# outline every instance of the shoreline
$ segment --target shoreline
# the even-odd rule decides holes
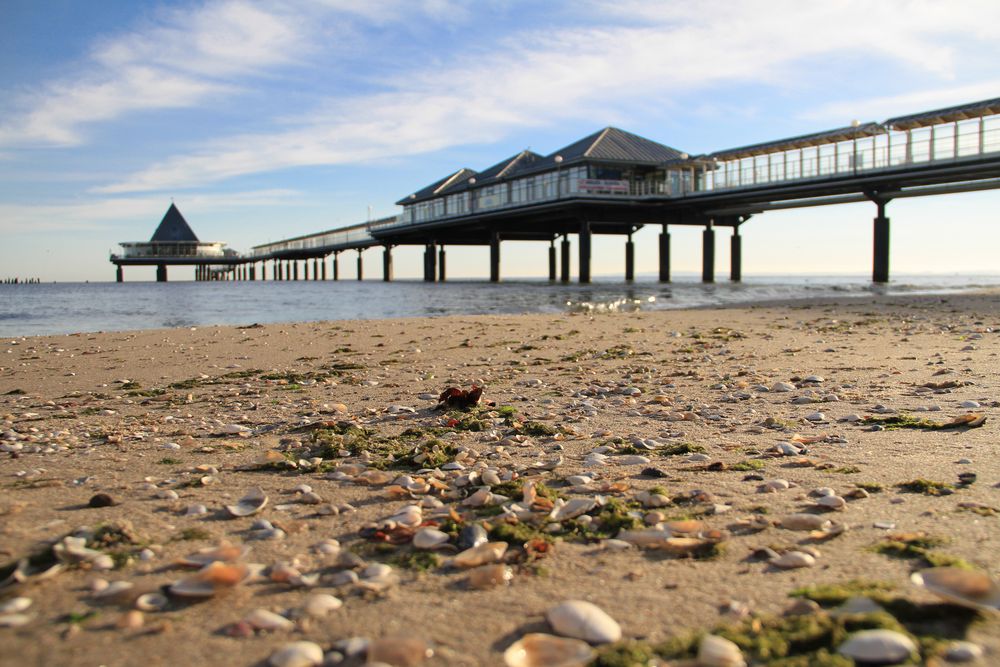
[[[328,321],[51,335],[4,341],[0,372],[2,565],[78,529],[129,521],[136,536],[115,548],[121,568],[103,572],[78,566],[16,591],[32,600],[25,626],[0,629],[7,650],[0,664],[132,665],[140,655],[151,664],[193,664],[214,653],[228,664],[259,664],[287,641],[310,640],[329,650],[343,639],[406,636],[434,647],[428,665],[502,665],[502,651],[526,632],[550,632],[543,612],[566,599],[590,599],[619,623],[627,640],[652,645],[758,614],[769,619],[794,605],[793,590],[862,579],[893,586],[893,596],[921,606],[936,600],[908,579],[928,562],[880,553],[890,535],[926,533],[932,559],[957,559],[995,576],[1000,568],[1000,463],[993,454],[1000,395],[1000,303],[995,289],[975,293],[849,298],[634,312],[626,318],[568,313]],[[476,505],[458,480],[472,471],[496,473],[506,494],[528,480],[547,485],[565,500],[590,500],[632,507],[640,527],[652,521],[697,520],[720,541],[709,557],[679,557],[663,551],[606,548],[616,532],[547,532],[547,510],[519,521],[551,547],[528,555],[510,528],[495,532],[506,501]],[[422,505],[423,518],[444,526],[440,508],[510,539],[510,584],[470,591],[466,572],[440,563],[419,569],[410,546],[379,543],[371,529],[410,504]],[[129,595],[113,600],[94,596],[94,580],[127,581],[149,591],[189,575],[175,560],[223,541],[251,548],[245,562],[291,566],[316,582],[302,587],[279,577],[241,584],[197,604],[172,599],[165,610],[145,612],[141,627],[127,627]],[[980,429],[871,431],[846,416],[911,414],[942,422],[972,411],[987,416]],[[443,388],[475,384],[496,407],[473,414],[481,431],[456,426],[467,417],[433,410]],[[344,583],[346,553],[392,567],[384,588]],[[782,518],[802,511],[850,527],[817,541],[780,526]],[[319,451],[310,424],[347,421],[370,432],[361,443],[327,434],[337,446]],[[389,442],[396,458],[419,447],[441,447],[437,474],[399,467],[385,456]],[[811,567],[783,570],[754,555],[764,548],[793,551],[808,546],[819,553]],[[960,631],[994,658],[1000,651],[1000,620],[991,615]],[[247,634],[239,622],[259,607],[286,616],[292,628]],[[271,501],[255,516],[232,518],[224,510],[257,486]],[[313,593],[334,594],[344,605],[319,618],[301,611]],[[847,501],[842,511],[818,513],[814,491],[827,486]],[[935,497],[896,486],[922,479],[948,484],[952,493]],[[813,441],[795,456],[776,452],[796,434]],[[265,519],[283,534],[254,535],[254,520]],[[406,473],[416,484],[404,494],[391,484]],[[316,551],[319,543],[337,539],[341,555]],[[323,457],[322,467],[288,468],[288,464]],[[759,489],[780,478],[791,486],[767,494]],[[600,505],[593,506],[587,525],[603,527]],[[662,491],[669,502],[661,508],[643,503]],[[439,491],[425,491],[418,479],[442,481]],[[91,507],[98,493],[110,496],[114,505]],[[959,485],[959,473],[976,473],[975,483]],[[592,478],[588,485],[566,483],[575,476]]]

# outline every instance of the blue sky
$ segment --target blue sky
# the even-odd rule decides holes
[[[4,0],[0,13],[0,276],[35,276],[45,280],[113,280],[107,256],[119,241],[147,240],[173,198],[200,237],[243,250],[260,243],[354,223],[396,213],[393,202],[460,167],[483,168],[526,148],[545,154],[610,124],[695,154],[951,105],[1000,96],[1000,4],[993,0],[909,0],[801,2],[797,1],[479,0],[304,0],[177,2],[39,0]],[[892,272],[997,272],[999,192],[892,201]],[[744,229],[744,273],[869,273],[873,205],[858,204],[763,214]],[[545,274],[546,244],[505,244],[502,272],[509,277]],[[699,270],[699,229],[674,229],[674,270]],[[451,276],[485,277],[486,249],[453,248],[448,261]],[[622,274],[623,240],[619,236],[595,243],[594,274]],[[637,234],[638,271],[656,270],[655,228]],[[422,269],[420,249],[396,250],[397,277],[418,277]],[[374,249],[365,255],[369,276],[378,275],[380,256]],[[131,268],[126,279],[153,279],[153,270]],[[728,244],[721,241],[718,267],[723,275]],[[173,269],[172,278],[190,277],[189,270]]]

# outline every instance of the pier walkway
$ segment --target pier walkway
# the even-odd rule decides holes
[[[403,208],[401,215],[253,247],[232,265],[216,268],[239,279],[256,279],[256,265],[261,262],[260,278],[266,278],[268,261],[273,279],[295,280],[301,277],[321,280],[328,278],[326,258],[332,255],[332,278],[338,279],[338,255],[346,250],[358,250],[358,278],[362,277],[361,251],[378,245],[383,248],[383,279],[392,280],[392,248],[402,245],[424,245],[424,280],[445,280],[445,246],[484,245],[490,246],[490,280],[499,281],[502,241],[539,241],[549,243],[549,279],[570,281],[571,235],[577,239],[579,282],[590,282],[591,246],[593,234],[625,235],[625,278],[634,279],[634,233],[645,225],[659,225],[659,279],[670,281],[670,225],[702,226],[702,280],[714,281],[716,228],[731,228],[730,279],[740,281],[742,260],[741,227],[753,216],[774,210],[865,201],[874,203],[872,279],[876,282],[889,281],[889,220],[886,207],[893,199],[1000,188],[1000,102],[999,98],[816,133],[695,156],[616,128],[607,128],[545,156],[526,150],[482,171],[463,168],[396,202]]]

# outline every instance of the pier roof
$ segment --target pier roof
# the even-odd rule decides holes
[[[829,144],[877,134],[884,132],[884,128],[877,123],[871,122],[783,139],[744,146],[739,148],[727,149],[709,154],[705,157],[721,160],[729,160],[762,155],[807,147]]]
[[[183,216],[172,202],[150,240],[151,243],[162,242],[188,242],[199,243],[199,240]]]
[[[652,166],[656,166],[665,163],[682,161],[688,159],[688,155],[676,149],[614,127],[607,127],[554,152],[544,160],[554,167],[556,156],[562,157],[562,164],[586,160],[637,163]],[[538,164],[540,168],[548,165]]]
[[[473,169],[463,168],[423,188],[399,201],[396,202],[397,205],[405,205],[432,198],[442,194],[445,190],[454,185],[478,174]]]
[[[905,130],[937,124],[982,117],[987,115],[1000,114],[1000,97],[992,99],[929,111],[897,117],[885,121],[886,126],[896,130]]]

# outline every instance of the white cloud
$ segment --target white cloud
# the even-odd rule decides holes
[[[1000,4],[973,0],[959,12],[931,1],[802,3],[790,0],[733,2],[714,0],[698,3],[634,2],[604,2],[579,5],[593,25],[508,35],[500,44],[486,44],[456,65],[440,68],[412,62],[380,81],[391,91],[342,99],[311,115],[272,131],[226,137],[194,153],[177,155],[97,191],[115,193],[193,187],[238,176],[298,166],[344,164],[422,153],[456,145],[493,141],[515,127],[550,124],[575,115],[614,117],[621,100],[640,96],[667,106],[674,94],[726,82],[767,82],[778,85],[812,75],[795,69],[814,57],[868,60],[875,54],[931,75],[949,77],[955,65],[953,34],[989,39],[1000,36]]]
[[[995,98],[1000,94],[1000,78],[989,81],[968,85],[931,88],[899,95],[873,97],[847,101],[840,101],[822,105],[802,116],[808,119],[838,122],[845,125],[851,119],[880,122],[894,116],[936,109],[963,103]]]
[[[110,230],[130,221],[142,221],[142,236],[147,235],[168,207],[163,196],[108,198],[83,202],[45,205],[0,203],[0,233],[33,233],[59,231],[89,231]],[[210,194],[191,194],[177,200],[177,204],[194,225],[197,216],[265,206],[287,206],[300,194],[296,191],[284,189],[265,190]]]

